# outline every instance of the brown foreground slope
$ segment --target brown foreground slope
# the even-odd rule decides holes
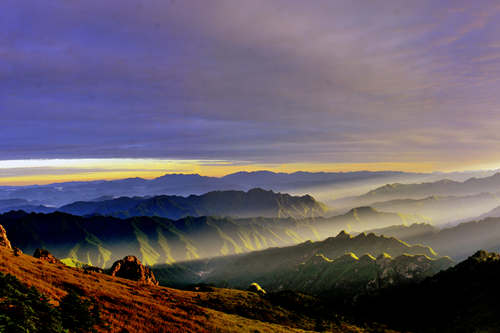
[[[97,329],[102,332],[302,332],[313,331],[317,323],[311,318],[274,306],[267,300],[255,293],[228,289],[215,289],[209,292],[192,292],[141,284],[128,280],[94,272],[85,273],[81,270],[70,268],[58,263],[54,264],[48,263],[27,255],[14,256],[11,249],[0,247],[0,272],[12,274],[25,284],[36,287],[39,291],[49,297],[56,306],[60,298],[67,294],[67,290],[74,289],[85,295],[94,297],[100,305],[102,318],[108,325],[108,329],[101,327]],[[363,330],[350,325],[329,323],[331,332],[362,332]]]

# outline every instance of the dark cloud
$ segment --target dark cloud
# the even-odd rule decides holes
[[[262,162],[375,162],[428,160],[442,162],[454,155],[468,153],[473,158],[482,158],[497,150],[499,117],[495,113],[500,104],[499,89],[500,49],[497,44],[500,33],[499,6],[492,1],[436,1],[403,2],[399,1],[210,1],[54,1],[29,1],[3,0],[0,7],[0,159],[108,157],[148,157],[240,160]]]

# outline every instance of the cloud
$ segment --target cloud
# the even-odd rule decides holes
[[[0,7],[0,70],[3,88],[0,92],[0,159],[53,158],[91,158],[132,157],[252,161],[256,163],[345,162],[406,162],[420,159],[441,162],[453,155],[469,153],[484,160],[497,148],[495,142],[482,136],[494,135],[496,128],[484,125],[497,116],[490,111],[499,107],[497,42],[499,34],[498,6],[488,1],[477,5],[465,1],[434,2],[367,1],[211,1],[106,1],[25,1],[4,0]]]

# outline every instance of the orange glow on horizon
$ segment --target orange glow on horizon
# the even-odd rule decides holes
[[[109,180],[137,177],[148,179],[155,178],[167,174],[177,173],[182,174],[199,174],[205,176],[219,177],[243,170],[248,172],[266,170],[276,172],[292,173],[297,171],[320,172],[378,171],[435,172],[435,164],[431,163],[299,163],[277,164],[254,164],[234,163],[226,161],[186,161],[143,159],[121,159],[83,160],[42,160],[38,162],[32,160],[22,161],[0,162],[0,185],[23,185],[44,184],[74,181]],[[17,169],[16,175],[2,175],[2,170]],[[38,173],[39,164],[45,167],[45,173]]]

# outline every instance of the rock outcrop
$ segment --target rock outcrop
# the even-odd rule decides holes
[[[112,266],[111,271],[111,275],[114,276],[136,281],[146,284],[153,285],[157,285],[159,284],[150,268],[143,265],[136,256],[127,256],[122,259],[115,262]]]
[[[21,256],[19,255],[23,254],[23,252],[20,248],[16,247],[13,247],[13,252],[15,256]]]
[[[12,250],[14,255],[16,256],[20,256],[23,253],[22,250],[17,247],[13,247],[10,242],[7,236],[6,231],[2,225],[0,225],[0,247],[3,247]]]
[[[9,249],[13,249],[12,248],[10,241],[8,240],[6,232],[2,225],[0,225],[0,247],[4,247]]]
[[[48,250],[44,249],[37,248],[32,256],[39,259],[42,261],[54,264],[58,263],[62,264],[62,262],[51,254]]]
[[[448,257],[443,257],[436,259],[432,259],[424,255],[406,255],[406,254],[393,258],[384,253],[377,258],[376,262],[378,269],[377,283],[379,288],[387,287],[396,284],[401,284],[411,282],[420,281],[427,277],[435,275],[435,274],[452,266],[454,262]]]
[[[475,263],[482,262],[487,262],[491,261],[491,262],[500,260],[500,255],[496,253],[492,252],[490,253],[484,250],[479,250],[473,255],[467,259],[471,262],[477,262]]]

